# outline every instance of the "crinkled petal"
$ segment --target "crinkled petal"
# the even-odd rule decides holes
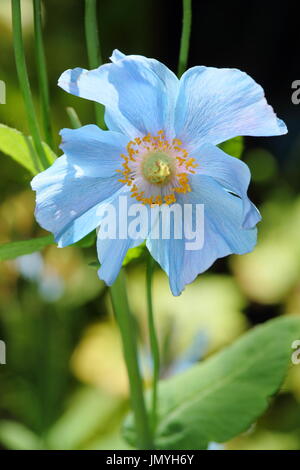
[[[87,125],[77,129],[62,129],[60,133],[62,140],[60,147],[68,157],[68,162],[73,165],[86,176],[97,177],[108,177],[116,175],[116,170],[121,168],[122,162],[121,154],[126,153],[126,146],[128,143],[128,138],[122,134],[110,131],[104,131],[95,125]]]
[[[120,239],[110,240],[111,239],[99,240],[99,237],[97,240],[97,245],[98,257],[100,261],[101,265],[98,271],[98,275],[100,279],[104,281],[108,286],[112,285],[116,279],[122,266],[125,257],[129,249],[139,245],[145,240]]]
[[[225,190],[219,183],[209,176],[203,175],[195,175],[190,178],[191,192],[180,196],[179,200],[181,204],[192,204],[193,210],[193,224],[195,220],[196,204],[204,204],[204,242],[202,248],[195,250],[186,250],[186,242],[191,241],[184,238],[180,240],[147,240],[147,245],[152,255],[159,263],[169,276],[171,290],[174,295],[179,295],[187,284],[191,283],[199,273],[206,271],[216,259],[226,256],[232,253],[243,254],[252,251],[256,243],[257,229],[242,229],[243,213],[243,201]]]
[[[256,244],[257,238],[257,228],[245,229],[242,228],[243,214],[243,203],[241,199],[227,192],[211,177],[202,175],[196,175],[190,178],[191,182],[192,192],[182,198],[183,203],[204,203],[204,243],[202,249],[194,251],[185,250],[184,267],[182,274],[182,286],[192,282],[198,274],[204,272],[213,264],[216,259],[232,254],[244,254],[253,250]]]
[[[110,130],[124,133],[132,138],[149,133],[156,133],[163,128],[170,136],[174,136],[174,110],[178,89],[179,82],[176,76],[163,64],[153,59],[133,55],[120,58],[120,53],[115,53],[113,57],[119,59],[114,62],[90,71],[78,68],[65,71],[57,82],[60,87],[74,95],[102,103],[106,107],[105,120]]]
[[[114,50],[113,51],[112,56],[110,58],[111,62],[117,62],[117,61],[122,59],[126,57],[126,55],[117,49],[116,49]]]
[[[255,82],[251,77],[237,69],[223,69],[201,66],[196,66],[185,72],[181,78],[178,98],[175,113],[175,126],[177,137],[182,140],[190,148],[199,146],[203,142],[218,144],[231,138],[242,135],[261,136],[281,135],[287,132],[284,122],[277,118],[272,107],[267,104],[262,87]]]
[[[55,161],[51,167],[34,177],[31,184],[32,189],[36,191],[36,209],[35,216],[40,225],[45,229],[53,233],[56,241],[60,247],[66,246],[79,240],[89,233],[99,225],[102,217],[100,211],[101,207],[110,202],[110,199],[119,191],[123,189],[123,184],[118,181],[118,175],[108,178],[86,176],[83,171],[70,163],[67,156],[63,155]]]
[[[243,215],[244,219],[242,224],[243,228],[253,228],[261,219],[260,213],[253,203],[248,198],[247,193],[251,177],[250,171],[248,167],[245,163],[238,159],[230,156],[214,145],[208,144],[203,144],[203,145],[191,152],[191,157],[196,159],[198,164],[197,173],[201,175],[205,175],[210,176],[219,182],[223,187],[237,195],[243,200]]]
[[[108,285],[112,285],[116,278],[122,266],[122,264],[128,250],[143,243],[147,235],[133,239],[128,236],[121,238],[120,233],[120,229],[128,234],[128,228],[132,218],[128,213],[130,206],[138,203],[134,198],[130,197],[131,193],[128,191],[121,194],[123,200],[121,204],[119,196],[116,197],[110,202],[115,211],[117,223],[116,238],[101,238],[103,228],[100,224],[97,240],[97,247],[98,257],[101,265],[98,271],[99,278],[103,280]],[[148,206],[144,205],[143,208],[146,212],[150,230],[150,223]],[[124,208],[124,198],[126,198],[126,202],[125,202],[127,209]]]

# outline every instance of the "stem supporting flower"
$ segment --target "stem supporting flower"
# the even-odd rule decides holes
[[[85,0],[85,31],[87,51],[88,57],[89,67],[92,69],[96,68],[102,65],[102,60],[100,44],[97,21],[97,0]],[[96,120],[97,124],[100,128],[105,129],[104,115],[104,106],[98,103],[95,103],[95,110]]]
[[[189,52],[190,38],[192,18],[192,13],[191,0],[183,0],[183,11],[182,30],[180,46],[179,58],[178,69],[178,77],[180,78],[185,71],[187,67],[188,56]]]
[[[115,282],[110,289],[112,303],[115,315],[120,331],[122,340],[124,357],[127,368],[130,387],[130,396],[132,408],[134,413],[135,423],[138,439],[137,445],[139,449],[153,449],[153,443],[143,393],[143,385],[138,363],[137,340],[137,324],[130,310],[127,295],[124,272],[122,270]]]
[[[153,434],[154,436],[157,423],[157,390],[160,371],[160,358],[158,338],[157,337],[153,312],[152,291],[152,284],[154,265],[154,260],[149,253],[148,258],[146,276],[147,305],[148,307],[148,322],[150,342],[151,351],[152,355],[153,367],[152,399],[151,416],[151,425]]]

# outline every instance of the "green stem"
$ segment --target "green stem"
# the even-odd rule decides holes
[[[74,129],[78,128],[82,126],[81,122],[74,108],[70,107],[67,107],[66,110],[67,113],[72,126]]]
[[[49,163],[42,145],[41,139],[36,117],[27,71],[24,52],[24,47],[22,35],[21,10],[20,5],[20,0],[12,0],[12,15],[13,37],[14,49],[18,78],[26,109],[29,127],[33,140],[35,148],[44,169],[48,167]]]
[[[130,387],[130,393],[131,403],[134,414],[138,448],[143,449],[149,449],[153,448],[150,428],[148,423],[148,419],[143,392],[143,387],[138,361],[136,331],[136,324],[133,316],[130,311],[125,284],[125,278],[122,270],[110,290],[114,312],[120,329],[122,340],[124,356],[128,374]]]
[[[153,364],[153,372],[152,395],[151,424],[153,435],[155,432],[157,421],[157,389],[159,377],[160,369],[160,357],[158,340],[156,332],[154,317],[153,313],[152,292],[152,282],[154,266],[154,260],[149,253],[147,262],[146,281],[147,302],[148,310],[148,322],[150,342]]]
[[[181,38],[179,58],[178,69],[178,77],[180,78],[182,74],[183,74],[187,67],[189,48],[191,28],[192,15],[191,0],[183,0],[183,12],[182,33]]]
[[[44,49],[42,34],[41,0],[33,0],[34,19],[35,39],[36,56],[38,77],[40,94],[40,98],[42,110],[42,114],[44,133],[45,139],[48,144],[51,148],[55,148],[54,147],[50,117],[50,110],[49,89],[47,71]]]
[[[98,31],[97,18],[97,0],[85,0],[85,31],[87,51],[88,57],[89,67],[92,69],[99,67],[102,63],[100,44]],[[96,121],[99,127],[105,129],[104,114],[104,108],[102,104],[95,103],[95,109]]]

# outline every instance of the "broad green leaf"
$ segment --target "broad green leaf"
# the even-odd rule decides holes
[[[26,136],[19,131],[0,123],[0,151],[8,155],[21,165],[23,166],[34,175],[42,170],[37,154],[36,154],[31,136]],[[45,142],[43,145],[49,166],[53,163],[56,158],[55,154]]]
[[[241,158],[242,153],[244,149],[244,138],[240,136],[231,139],[220,144],[219,145],[220,148],[227,154],[237,158]]]
[[[39,450],[44,449],[40,438],[25,426],[22,424],[13,421],[3,420],[0,423],[0,441],[7,449],[14,450]]]
[[[52,235],[47,236],[41,237],[24,241],[18,241],[4,244],[0,245],[0,261],[2,261],[10,259],[14,259],[20,256],[26,255],[40,250],[49,245],[55,243]]]
[[[232,345],[200,364],[193,366],[186,372],[177,375],[161,383],[159,390],[159,409],[156,445],[158,449],[205,449],[210,441],[222,443],[247,430],[252,423],[264,412],[268,405],[270,397],[278,390],[287,372],[288,366],[294,367],[291,362],[292,342],[300,337],[300,320],[296,317],[282,317],[255,328],[240,338]],[[131,415],[125,423],[124,434],[129,443],[135,444],[135,433]]]

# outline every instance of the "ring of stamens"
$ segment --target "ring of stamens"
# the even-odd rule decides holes
[[[123,161],[121,170],[115,170],[123,176],[118,180],[129,186],[131,193],[131,197],[134,197],[140,202],[151,205],[156,204],[160,205],[164,203],[169,205],[176,202],[176,193],[185,193],[191,191],[189,183],[188,175],[195,173],[195,169],[197,165],[194,158],[190,158],[187,151],[182,147],[182,143],[179,139],[167,140],[162,129],[155,136],[149,133],[142,138],[138,137],[128,143],[127,148],[127,155],[121,154]]]

